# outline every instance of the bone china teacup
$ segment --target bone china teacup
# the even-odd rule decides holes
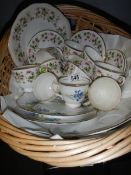
[[[65,43],[64,50],[63,48],[63,53],[64,57],[68,60],[68,56],[71,55],[76,55],[80,56],[82,54],[83,48],[81,45],[75,42],[70,40],[66,40]]]
[[[59,87],[61,94],[62,97],[65,102],[65,104],[72,108],[76,108],[81,106],[82,103],[85,99],[88,89],[89,85],[89,81],[87,79],[83,80],[75,81],[70,81],[72,80],[68,77],[61,77],[59,80]]]
[[[70,78],[76,80],[80,80],[87,79],[89,82],[90,84],[92,80],[91,79],[89,75],[87,74],[81,69],[76,65],[71,62],[67,62],[64,68],[64,76],[72,77]]]
[[[34,80],[35,80],[38,75],[38,66],[36,65],[24,65],[26,66],[17,67],[13,69],[12,70],[12,75],[14,78],[19,87],[25,92],[31,92],[32,90],[32,84]]]
[[[53,73],[58,77],[62,76],[61,65],[59,60],[55,59],[52,59],[48,60],[44,62],[39,65],[38,73],[40,74],[44,73],[49,72]]]
[[[105,76],[110,77],[117,81],[119,85],[123,85],[125,81],[125,77],[122,71],[117,67],[113,65],[99,61],[96,61],[95,64],[94,75],[94,79],[98,77]]]

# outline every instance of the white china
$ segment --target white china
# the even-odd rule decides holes
[[[119,84],[119,85],[123,85],[125,81],[125,77],[122,71],[117,67],[110,64],[98,61],[95,62],[94,76],[93,74],[94,78],[94,79],[98,77],[105,76],[110,77],[117,81]]]
[[[59,60],[53,59],[49,59],[51,60],[48,60],[40,64],[38,70],[38,74],[42,74],[48,72],[54,73],[57,77],[59,77],[63,75],[61,69],[61,65]]]
[[[92,80],[91,79],[89,74],[87,74],[76,65],[71,62],[67,62],[64,68],[64,73],[62,73],[66,76],[70,77],[71,79],[78,80],[86,79],[91,83]]]
[[[27,47],[26,51],[28,59],[28,61],[30,64],[39,63],[39,59],[38,56],[40,55],[36,55],[38,51],[44,48],[45,50],[46,48],[48,52],[49,52],[53,51],[53,49],[49,51],[49,48],[60,48],[62,50],[64,46],[64,39],[61,35],[54,31],[48,30],[44,30],[46,31],[42,31],[38,33],[34,36],[31,39]],[[44,62],[44,58],[45,58],[44,56],[43,60]]]
[[[63,53],[64,57],[68,59],[68,56],[71,55],[76,55],[80,56],[83,50],[83,47],[78,43],[70,40],[66,40],[68,41],[65,41],[65,45],[63,51]]]
[[[57,47],[47,47],[49,48],[44,48],[40,49],[36,52],[35,56],[34,56],[36,60],[35,61],[36,64],[40,64],[48,60],[56,58],[54,59],[56,59],[60,61],[64,60],[63,59],[63,57],[62,50]]]
[[[9,81],[9,92],[13,93],[17,93],[19,88],[18,84],[17,83],[14,76],[13,77],[12,73]]]
[[[91,104],[96,108],[100,110],[108,111],[113,109],[119,104],[121,96],[121,89],[117,82],[111,78],[107,77],[102,77],[97,79],[90,85],[88,92],[88,97]]]
[[[122,98],[130,98],[131,96],[131,76],[128,76],[128,78],[127,76],[124,84],[122,88]]]
[[[104,57],[103,57],[93,48],[89,46],[85,46],[83,56],[84,59],[88,59],[94,61],[104,61]]]
[[[61,77],[59,80],[59,84],[60,90],[62,97],[65,102],[65,104],[72,108],[76,108],[81,106],[82,102],[84,101],[87,94],[89,85],[89,81],[86,79],[76,81],[72,81],[67,77]]]
[[[46,123],[73,123],[71,122],[75,123],[76,122],[88,120],[94,117],[92,116],[95,116],[96,112],[96,110],[91,106],[82,106],[78,108],[75,109],[75,110],[67,106],[64,101],[59,98],[56,98],[50,101],[44,101],[40,102],[33,98],[33,94],[26,93],[25,95],[24,93],[22,97],[17,100],[17,113],[18,113],[24,116],[24,115],[35,121],[36,120],[42,121]]]
[[[105,56],[106,49],[105,44],[103,38],[97,33],[95,31],[89,30],[82,30],[80,31],[79,31],[72,36],[71,39],[72,41],[76,42],[82,46],[84,50],[85,45],[86,46],[90,46],[96,50],[102,57],[103,59]]]
[[[15,80],[14,79],[15,83],[20,87],[18,88],[22,88],[24,92],[31,92],[32,90],[32,84],[34,80],[35,80],[38,75],[38,66],[36,65],[27,65],[25,66],[17,67],[13,69],[12,70],[12,76],[13,76]]]
[[[67,61],[71,62],[77,66],[81,65],[80,64],[83,60],[83,58],[77,55],[71,54],[73,55],[69,55],[67,58]]]
[[[35,62],[35,64],[41,64],[41,63],[54,58],[54,56],[49,53],[47,49],[43,48],[41,49],[39,49],[33,56],[31,60],[29,57],[29,62]]]
[[[14,62],[17,66],[19,66],[27,64],[26,51],[27,46],[32,37],[37,33],[44,30],[51,30],[55,31],[61,35],[64,39],[69,39],[71,36],[71,32],[70,25],[68,20],[63,14],[63,13],[53,6],[47,3],[35,3],[27,7],[19,13],[17,17],[12,26],[8,44],[9,51]]]
[[[92,79],[93,73],[94,73],[94,69],[95,65],[94,64],[91,60],[87,59],[83,59],[79,66],[80,69]]]
[[[123,52],[119,50],[115,49],[111,49],[106,51],[106,56],[104,61],[107,63],[111,64],[119,68],[119,70],[120,68],[122,72],[125,73],[127,68],[127,61]]]
[[[40,101],[48,101],[52,99],[56,96],[56,94],[59,90],[58,82],[56,76],[53,74],[49,72],[46,72],[46,73],[39,75],[33,83],[33,86],[32,91],[35,97]]]
[[[111,133],[109,131],[113,132],[112,131],[112,129],[116,129],[126,123],[127,123],[128,125],[131,120],[131,114],[130,116],[131,110],[131,98],[121,100],[119,105],[114,109],[110,111],[97,111],[96,115],[90,116],[87,111],[87,119],[85,114],[85,120],[84,118],[80,121],[73,123],[67,123],[63,122],[59,123],[50,121],[51,122],[44,122],[43,114],[42,117],[40,112],[39,116],[37,115],[32,115],[35,113],[31,113],[29,116],[23,109],[21,114],[17,105],[13,109],[14,98],[8,95],[8,96],[1,97],[6,101],[9,109],[6,110],[3,115],[4,119],[8,121],[13,125],[19,128],[31,128],[27,130],[29,131],[28,132],[34,128],[36,129],[33,133],[33,134],[37,135],[41,134],[44,138],[45,136],[45,130],[49,135],[50,136],[48,137],[56,135],[55,134],[59,135],[63,138],[80,138],[91,135],[93,139],[94,138],[103,136],[107,136]],[[72,109],[73,113],[78,110],[84,107],[82,106],[73,110],[75,109]],[[69,108],[66,104],[65,106],[67,110],[67,112]],[[68,118],[68,115],[63,118]],[[39,134],[35,131],[40,131]],[[83,109],[82,110],[82,114],[84,114]],[[85,110],[87,109],[89,107],[86,107]],[[42,135],[42,130],[44,134]],[[44,106],[42,109],[43,109],[44,112]],[[26,96],[27,98],[27,94],[25,94]],[[80,114],[81,116],[81,111]],[[74,116],[75,118],[75,113]]]

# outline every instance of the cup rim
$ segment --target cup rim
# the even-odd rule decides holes
[[[60,61],[55,58],[51,58],[51,59],[44,61],[43,62],[39,64],[39,67],[43,65],[48,62],[53,61],[58,61],[58,62]]]
[[[67,82],[63,82],[61,81],[65,78],[68,78],[68,76],[63,76],[59,78],[58,81],[61,85],[75,87],[85,86],[89,85],[89,82],[86,78],[85,81],[87,82],[82,81],[84,80],[77,81],[74,83],[69,83],[71,82],[65,83]],[[81,81],[83,83],[77,83]]]
[[[68,44],[70,42],[75,43],[75,44],[80,46],[80,44],[74,41],[70,40],[66,40],[65,42],[65,46],[69,47],[70,48],[79,52],[82,52],[84,50],[81,48],[77,49],[79,48],[74,48],[73,46]]]
[[[73,63],[69,61],[68,62],[67,64],[71,64],[81,71],[84,75],[85,73],[85,75],[90,82],[93,81],[91,79],[83,70]]]
[[[37,68],[39,66],[35,64],[30,64],[32,65],[26,65],[13,68],[12,71],[22,71],[27,70],[33,68]]]
[[[92,60],[90,61],[96,62],[94,61],[99,61],[97,60],[93,60],[91,57],[89,53],[88,55],[87,48],[89,48],[102,58],[102,56],[95,50],[96,49],[88,45],[87,44],[84,48],[84,51],[87,56]],[[104,60],[104,59],[105,58],[101,59]]]
[[[100,61],[95,61],[95,66],[103,70],[106,70],[106,71],[112,72],[112,73],[120,74],[120,75],[124,75],[124,73],[119,68],[111,64]],[[104,67],[104,65],[106,65],[112,67],[112,69],[111,68]],[[98,64],[101,63],[102,65]],[[105,64],[103,65],[103,64]],[[113,70],[113,69],[115,69]]]

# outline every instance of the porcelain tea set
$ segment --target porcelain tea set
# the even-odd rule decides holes
[[[108,78],[106,79],[101,79],[106,81],[110,78],[116,83],[119,90],[118,101],[120,100],[121,96],[120,92],[125,81],[128,71],[126,58],[123,52],[114,48],[115,49],[106,50],[106,45],[101,35],[94,31],[90,30],[83,30],[79,31],[74,34],[71,33],[71,28],[68,20],[57,8],[45,3],[40,4],[35,4],[31,5],[22,11],[17,17],[12,27],[8,44],[9,51],[16,66],[16,67],[12,69],[11,80],[14,88],[20,88],[23,93],[32,92],[38,101],[50,101],[58,97],[63,100],[64,100],[65,104],[71,108],[76,108],[89,103],[93,104],[91,101],[91,92],[88,97],[88,92],[93,82],[102,77]],[[119,103],[117,102],[109,110],[116,106]],[[98,89],[102,86],[98,82]],[[11,87],[10,87],[11,91],[16,91]],[[113,89],[113,86],[109,87]]]

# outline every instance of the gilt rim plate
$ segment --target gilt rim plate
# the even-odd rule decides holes
[[[83,50],[85,46],[89,46],[93,48],[102,56],[102,57],[104,61],[106,50],[106,48],[105,43],[103,39],[99,34],[94,31],[90,30],[83,30],[79,31],[72,36],[71,39],[73,41],[78,43],[83,46]]]
[[[119,68],[119,70],[120,68],[122,72],[126,72],[127,65],[127,61],[123,52],[117,49],[110,49],[106,51],[106,53],[105,62],[113,65]]]
[[[17,109],[15,109],[17,112],[24,116],[27,116],[34,121],[38,121],[50,123],[73,123],[86,120],[92,119],[96,114],[96,110],[91,106],[82,106],[74,110],[74,109],[69,107],[66,105],[65,105],[64,101],[59,98],[56,98],[50,101],[40,102],[35,98],[33,96],[31,97],[28,96],[28,94],[25,94],[25,95],[16,101],[17,105]]]
[[[12,26],[8,44],[9,51],[15,64],[19,66],[27,64],[26,55],[26,48],[31,38],[37,33],[43,30],[51,30],[55,31],[61,35],[64,39],[69,39],[71,36],[71,32],[70,25],[68,20],[62,13],[62,12],[53,6],[47,3],[35,3],[27,7],[19,13],[14,22]]]

